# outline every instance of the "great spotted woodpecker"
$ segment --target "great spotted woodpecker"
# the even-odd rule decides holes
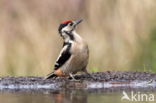
[[[58,57],[54,66],[54,71],[45,77],[45,79],[60,77],[64,77],[68,76],[72,78],[73,79],[75,79],[73,75],[77,73],[78,72],[84,72],[88,74],[86,67],[87,67],[89,55],[89,51],[87,43],[84,40],[79,34],[77,34],[75,30],[78,24],[82,22],[82,20],[73,21],[69,20],[68,20],[61,23],[58,30],[60,35],[63,39],[64,40],[63,47],[61,51],[59,56]]]

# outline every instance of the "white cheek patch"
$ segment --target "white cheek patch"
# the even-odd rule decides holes
[[[66,28],[65,26],[62,30],[62,32],[67,31],[65,32],[69,32],[73,29],[68,26]]]

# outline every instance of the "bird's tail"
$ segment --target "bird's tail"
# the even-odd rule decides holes
[[[56,73],[55,75],[53,71],[52,73],[48,74],[44,79],[44,80],[54,78],[55,78],[57,77]]]

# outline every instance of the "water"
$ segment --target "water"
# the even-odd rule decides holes
[[[0,103],[131,103],[134,101],[122,100],[121,99],[123,95],[123,91],[125,91],[130,97],[130,93],[133,91],[136,93],[145,94],[152,94],[155,96],[156,96],[156,92],[152,91],[154,90],[150,90],[148,91],[146,87],[146,91],[139,90],[131,90],[129,89],[128,91],[124,90],[117,90],[117,88],[114,92],[114,90],[105,90],[101,89],[93,90],[83,90],[79,89],[75,90],[75,89],[62,90],[50,91],[51,90],[34,91],[28,90],[30,91],[23,91],[19,90],[13,91],[9,91],[5,90],[0,92]],[[155,103],[156,101],[156,100],[153,102],[144,100],[138,103]]]
[[[156,82],[155,80],[141,81],[136,80],[131,82],[127,81],[117,82],[116,81],[110,82],[82,82],[84,83],[74,82],[68,82],[63,85],[59,82],[57,83],[41,81],[37,82],[33,80],[35,79],[29,78],[25,80],[21,79],[14,81],[11,79],[9,79],[9,83],[6,78],[0,82],[0,103],[137,103],[156,103]],[[124,95],[128,96],[129,100],[126,99],[122,100],[121,99]],[[151,94],[154,98],[153,102],[151,99]],[[132,98],[132,93],[135,97],[135,99]],[[75,83],[75,85],[71,86],[72,83],[74,84]],[[80,84],[84,84],[85,85],[80,85]],[[24,82],[26,81],[27,83]]]

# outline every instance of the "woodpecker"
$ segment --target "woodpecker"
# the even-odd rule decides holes
[[[84,39],[77,33],[75,29],[76,29],[77,25],[81,23],[84,20],[78,20],[74,21],[69,20],[62,22],[59,27],[58,31],[60,35],[63,39],[64,40],[63,47],[55,63],[54,67],[54,71],[45,77],[45,79],[47,79],[59,77],[68,77],[66,76],[73,78],[71,79],[75,79],[74,76],[77,72],[84,72],[88,74],[86,67],[87,67],[89,56],[89,51],[88,46]]]

